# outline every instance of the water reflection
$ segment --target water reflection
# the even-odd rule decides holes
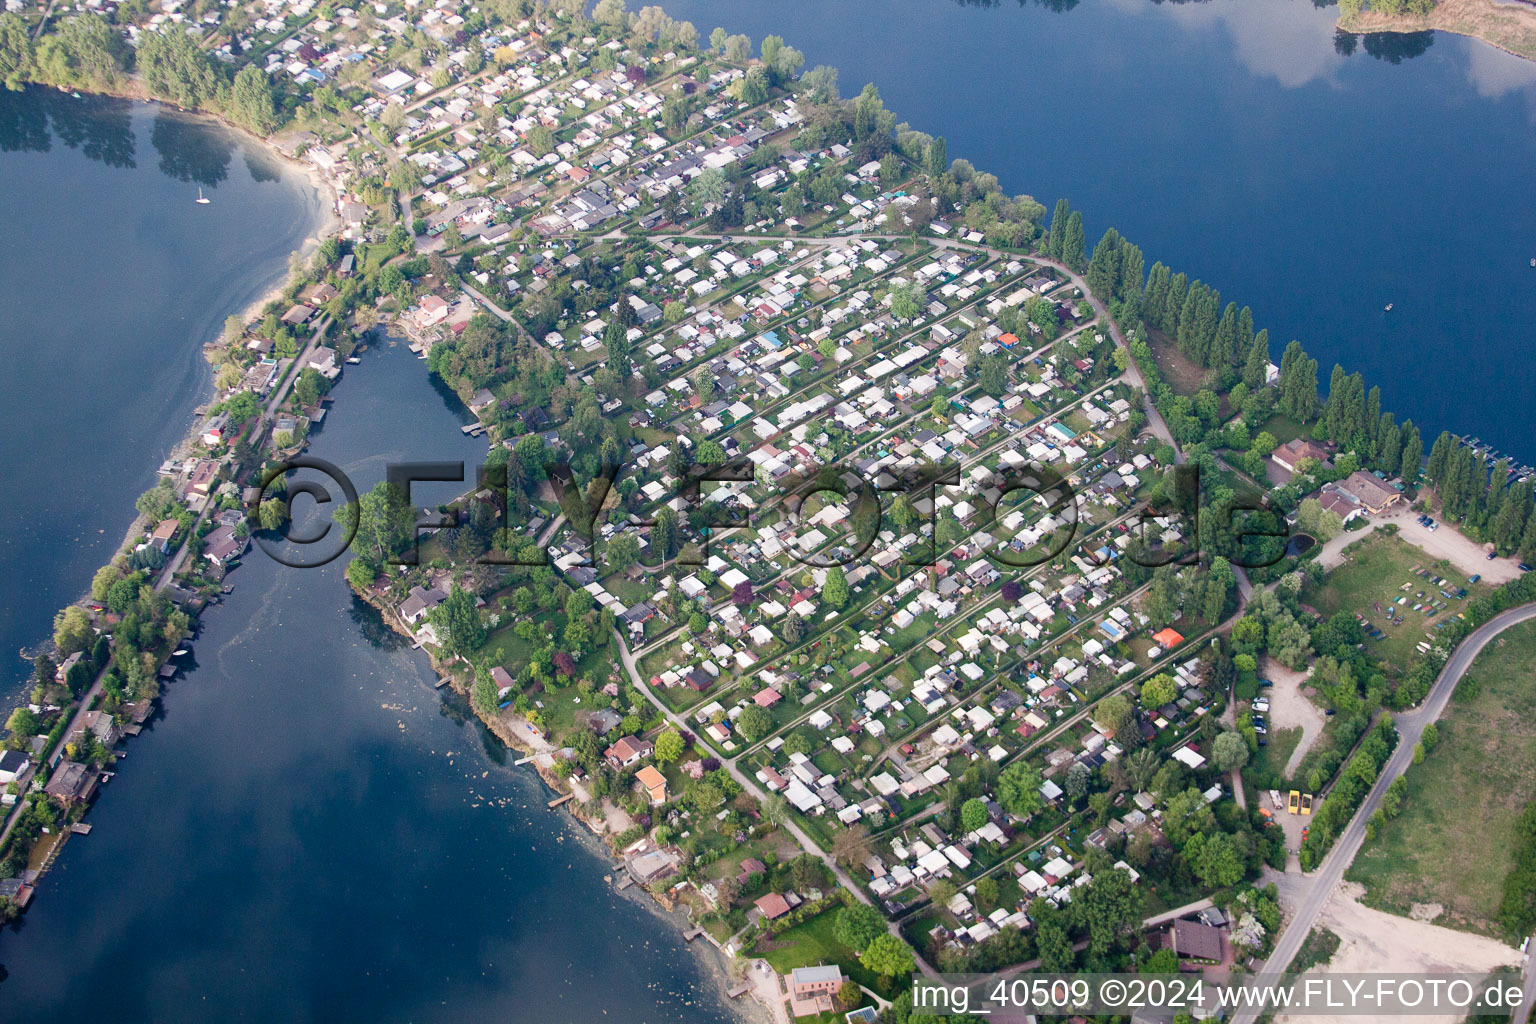
[[[1410,33],[1370,33],[1362,35],[1362,47],[1364,52],[1377,59],[1394,64],[1420,56],[1427,52],[1434,42],[1434,33],[1429,31]]]
[[[182,115],[161,109],[156,113],[150,139],[160,157],[159,168],[166,175],[181,181],[214,188],[227,178],[236,138],[230,131],[219,129],[210,130],[209,126]]]
[[[78,97],[55,90],[30,87],[20,92],[0,90],[0,152],[49,152],[54,135],[69,148],[78,150],[91,159],[117,168],[134,168],[135,137],[132,127],[132,102],[125,100],[101,97]]]

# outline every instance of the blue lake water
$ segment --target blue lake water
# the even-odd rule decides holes
[[[322,201],[302,177],[222,127],[149,105],[34,89],[19,94],[0,90],[0,384],[0,429],[6,461],[0,495],[0,572],[14,598],[0,602],[0,694],[19,694],[31,669],[16,654],[49,635],[53,613],[88,589],[92,573],[114,553],[134,515],[133,500],[155,483],[157,466],[192,425],[193,410],[208,398],[210,370],[200,346],[219,337],[225,317],[244,308],[284,278],[288,257],[319,225]],[[199,185],[213,202],[195,204]]]
[[[205,616],[193,671],[167,687],[161,712],[135,741],[91,813],[92,835],[70,839],[25,917],[0,933],[0,1020],[200,1021],[481,1020],[633,1024],[733,1021],[714,970],[647,901],[611,890],[609,861],[563,812],[549,812],[545,787],[436,693],[430,666],[349,595],[340,561],[316,570],[288,569],[255,552],[232,578],[235,592]],[[4,635],[11,647],[38,639],[56,607],[82,591],[120,537],[164,450],[183,435],[206,378],[198,346],[285,267],[287,254],[314,227],[314,194],[221,129],[140,106],[0,92],[0,139],[29,141],[0,146],[0,213],[7,227],[0,256],[5,442],[14,479],[45,481],[39,494],[4,493],[14,519],[0,555],[0,577],[13,582]],[[387,462],[461,460],[476,466],[486,445],[460,433],[469,414],[403,345],[376,345],[338,383],[336,408],[313,438],[312,454],[341,466],[363,490],[382,480]],[[426,504],[447,499],[457,487],[422,484],[413,493]],[[44,135],[39,117],[63,102],[64,119]],[[84,149],[120,159],[132,150],[134,168],[104,164]],[[199,180],[214,203],[194,205]]]
[[[1112,225],[1155,259],[1208,281],[1270,328],[1274,356],[1295,337],[1320,361],[1323,386],[1335,360],[1382,386],[1384,406],[1419,423],[1429,437],[1446,428],[1478,436],[1536,466],[1536,268],[1536,67],[1474,40],[1448,35],[1369,38],[1346,54],[1335,38],[1336,7],[1319,9],[1306,0],[1213,0],[1201,3],[1089,0],[1062,11],[1008,0],[992,5],[944,0],[668,0],[669,15],[692,21],[705,37],[716,24],[759,40],[775,32],[817,64],[837,66],[844,96],[873,81],[900,121],[946,138],[948,153],[998,175],[1007,192],[1032,194],[1050,209],[1062,195],[1083,211],[1090,245]]]

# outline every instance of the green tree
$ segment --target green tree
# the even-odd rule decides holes
[[[1248,744],[1239,733],[1227,731],[1218,735],[1213,743],[1213,754],[1215,762],[1223,771],[1230,772],[1241,768],[1247,762],[1249,755]]]
[[[357,515],[358,528],[352,544],[353,550],[376,565],[403,550],[414,529],[416,514],[400,488],[382,482],[361,496],[355,511],[349,502],[337,511],[337,521],[343,525],[349,524],[352,516]]]
[[[839,910],[834,920],[833,938],[856,953],[862,953],[878,937],[888,933],[885,918],[873,906],[855,902]]]
[[[1019,760],[1006,767],[999,776],[997,787],[998,804],[1012,817],[1025,820],[1044,807],[1044,799],[1040,791],[1042,782],[1039,770]]]
[[[27,79],[35,73],[32,41],[25,21],[18,13],[0,13],[0,80],[8,90],[19,91]]]
[[[474,595],[455,584],[446,598],[430,612],[430,617],[446,649],[457,656],[466,657],[476,651],[484,644],[486,632],[480,613],[476,607]]]
[[[1174,700],[1177,695],[1177,686],[1171,676],[1159,672],[1143,684],[1141,692],[1141,702],[1144,707],[1157,708]]]
[[[822,600],[834,609],[843,609],[847,604],[850,597],[850,591],[846,576],[841,566],[834,566],[827,569],[822,591]]]
[[[684,742],[680,733],[674,729],[667,729],[659,734],[654,743],[654,757],[657,762],[664,765],[674,762],[682,755],[684,748]]]
[[[971,798],[961,805],[960,812],[960,817],[963,830],[967,833],[975,832],[985,826],[988,820],[988,815],[985,803],[980,798]]]
[[[915,959],[911,948],[899,938],[887,932],[873,938],[860,955],[859,959],[862,966],[880,976],[888,986],[891,980],[911,973],[915,967]]]
[[[276,129],[279,123],[279,117],[269,81],[266,75],[253,64],[248,64],[236,74],[230,91],[229,110],[232,119],[255,134],[266,136]],[[388,104],[392,109],[396,104]]]
[[[737,731],[750,743],[755,743],[765,737],[772,728],[773,724],[771,714],[765,709],[753,704],[745,708],[737,719],[736,724]]]
[[[1231,836],[1223,832],[1198,832],[1191,835],[1182,851],[1193,872],[1208,886],[1222,887],[1234,885],[1242,879],[1244,872],[1244,865]]]
[[[89,618],[79,606],[70,605],[58,613],[54,620],[54,642],[61,655],[66,657],[78,651],[85,650],[95,637]]]

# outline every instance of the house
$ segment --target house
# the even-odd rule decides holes
[[[666,780],[660,771],[651,765],[645,765],[636,774],[636,780],[647,790],[652,806],[659,806],[667,802],[668,797]]]
[[[791,908],[784,896],[778,893],[769,893],[755,900],[755,906],[762,912],[764,919],[773,920],[783,916],[789,912]]]
[[[1295,472],[1297,464],[1304,458],[1309,458],[1321,464],[1328,464],[1329,454],[1325,449],[1310,440],[1296,438],[1275,449],[1270,457],[1278,465],[1289,472]]]
[[[66,804],[82,803],[89,800],[96,790],[97,782],[97,774],[86,765],[67,760],[60,762],[43,790],[46,794]]]
[[[166,519],[157,524],[150,536],[150,544],[156,547],[163,553],[169,553],[170,543],[180,525],[178,519]]]
[[[1153,635],[1152,640],[1165,649],[1170,649],[1184,641],[1184,637],[1179,633],[1170,627],[1166,627]]]
[[[21,778],[27,770],[30,763],[25,754],[15,750],[7,750],[0,753],[0,785],[8,784]]]
[[[1338,489],[1356,500],[1368,514],[1375,515],[1403,500],[1401,494],[1372,474],[1357,470],[1338,483]]]
[[[791,973],[789,988],[792,1014],[797,1017],[829,1012],[833,1010],[834,997],[845,981],[840,969],[835,965],[818,965],[796,968]]]
[[[436,586],[429,590],[425,590],[419,586],[414,586],[406,599],[400,606],[398,612],[402,620],[409,625],[416,625],[425,619],[428,613],[445,599],[449,595]]]
[[[652,754],[654,747],[650,741],[630,736],[624,736],[604,752],[604,756],[613,767],[618,768],[627,767]]]
[[[218,476],[221,464],[215,460],[200,460],[193,466],[187,481],[187,492],[202,495],[209,494]]]
[[[246,547],[246,540],[236,536],[234,528],[226,525],[220,525],[205,536],[203,544],[203,556],[215,565],[223,567],[240,555]]]
[[[281,318],[283,323],[293,326],[304,325],[314,314],[315,310],[311,307],[301,303],[293,305]]]
[[[1219,929],[1193,920],[1175,920],[1167,936],[1167,948],[1172,949],[1179,958],[1215,963],[1219,963],[1223,958],[1223,939]]]

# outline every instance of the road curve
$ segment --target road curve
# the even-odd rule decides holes
[[[1495,637],[1513,625],[1536,618],[1536,602],[1503,611],[1472,632],[1452,653],[1433,685],[1427,697],[1417,710],[1393,716],[1400,740],[1369,793],[1314,876],[1314,883],[1278,940],[1273,953],[1256,973],[1270,974],[1284,973],[1308,936],[1320,912],[1364,842],[1366,822],[1379,806],[1390,782],[1403,773],[1411,762],[1413,747],[1419,741],[1425,725],[1438,719],[1455,687],[1482,649]],[[1257,1014],[1247,1013],[1234,1016],[1234,1024],[1254,1024]]]

